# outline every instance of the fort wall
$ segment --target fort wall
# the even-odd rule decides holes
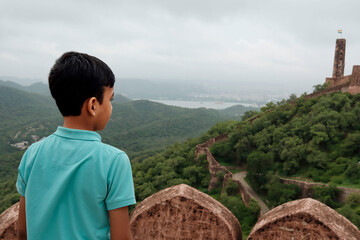
[[[280,178],[281,183],[286,184],[294,184],[298,186],[301,190],[301,198],[313,198],[314,194],[313,187],[318,186],[330,186],[327,184],[320,183],[316,183],[301,181],[292,179]],[[343,202],[345,202],[347,198],[348,198],[350,194],[356,193],[360,195],[360,189],[356,189],[343,187],[337,187],[340,191],[338,198],[338,201]]]
[[[324,81],[330,85],[327,87],[331,88],[335,87],[339,85],[350,84],[350,82],[352,75],[347,75],[349,76],[345,76],[336,78],[326,78],[326,81]]]
[[[205,154],[207,158],[208,163],[208,167],[211,177],[208,188],[209,193],[213,189],[219,187],[219,183],[223,187],[226,186],[228,180],[232,178],[232,173],[225,167],[220,165],[210,152],[209,148],[217,142],[224,141],[228,139],[227,134],[223,134],[210,139],[204,143],[196,145],[195,156],[197,157],[201,154]],[[237,183],[239,188],[239,192],[242,198],[245,205],[248,206],[249,203],[252,196],[240,182],[236,180],[232,180]],[[224,176],[222,184],[218,182],[217,172],[224,171]]]

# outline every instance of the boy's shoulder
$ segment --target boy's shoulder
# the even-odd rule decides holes
[[[113,155],[118,155],[125,154],[125,155],[127,154],[123,151],[111,145],[101,142],[100,143],[102,147],[102,151],[103,149],[104,153],[107,153]]]

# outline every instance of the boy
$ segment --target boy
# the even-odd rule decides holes
[[[51,93],[64,119],[64,127],[58,127],[57,131],[43,140],[33,144],[25,153],[19,166],[18,178],[16,186],[21,196],[20,201],[18,230],[19,239],[50,240],[62,239],[66,240],[85,239],[132,239],[129,222],[128,206],[135,203],[134,190],[130,163],[126,154],[118,149],[101,142],[101,136],[95,132],[104,129],[110,117],[112,110],[111,101],[114,95],[113,89],[115,78],[111,70],[104,62],[90,55],[74,52],[69,52],[62,55],[56,62],[49,74],[49,85]]]

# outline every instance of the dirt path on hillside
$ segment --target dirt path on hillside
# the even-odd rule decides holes
[[[262,200],[253,190],[247,183],[244,178],[246,177],[246,171],[241,171],[243,172],[240,172],[233,174],[233,179],[239,181],[242,185],[257,202],[258,202],[261,209],[261,215],[269,211],[269,209],[268,207]]]

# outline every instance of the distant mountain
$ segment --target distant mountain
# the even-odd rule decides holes
[[[119,94],[115,94],[113,101],[113,103],[123,103],[131,101],[132,100],[124,96]]]
[[[40,94],[46,96],[51,96],[51,95],[48,84],[46,84],[42,82],[37,82],[32,84],[28,86],[21,85],[13,81],[6,80],[8,81],[1,80],[1,76],[0,78],[0,86],[5,86],[15,88],[27,92]],[[130,99],[120,94],[116,94],[114,101],[116,103],[121,103],[125,102],[130,101]]]
[[[28,86],[21,85],[12,81],[5,81],[0,79],[0,86],[5,86],[15,88],[23,91],[40,94],[46,96],[51,96],[48,85],[41,82],[34,83]]]
[[[28,86],[34,83],[40,82],[44,81],[42,79],[26,78],[22,78],[10,76],[0,76],[0,78],[1,80],[14,82],[21,85],[26,86]]]
[[[48,85],[40,82],[38,82],[33,84],[32,84],[25,89],[26,90],[33,93],[36,93],[47,96],[51,96],[50,90]]]
[[[162,98],[169,99],[182,99],[191,97],[198,94],[202,94],[207,92],[200,84],[185,82],[161,82],[139,79],[133,79],[117,78],[115,85],[115,92],[122,95],[132,99],[158,99]],[[50,94],[47,83],[45,83],[41,80],[17,78],[16,77],[0,76],[0,85],[2,85],[17,88],[21,90],[45,95],[50,96]]]

